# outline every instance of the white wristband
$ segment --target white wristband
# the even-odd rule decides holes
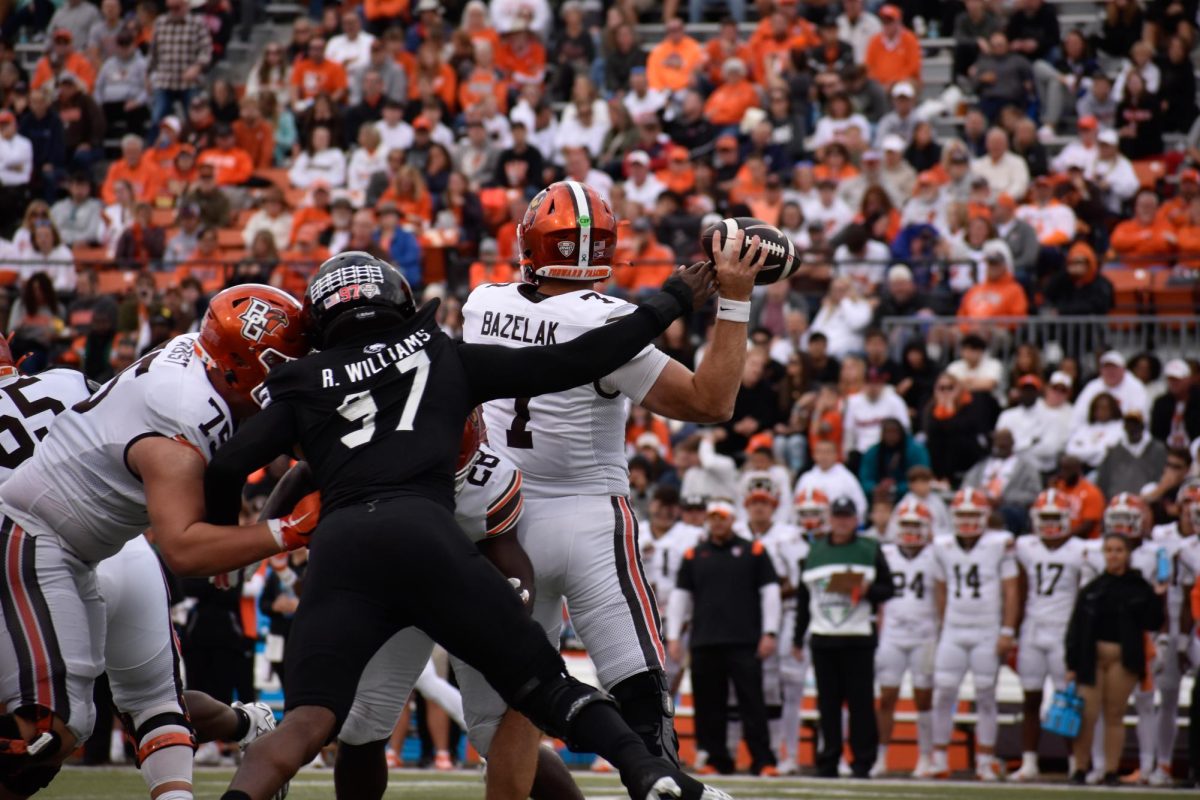
[[[1007,626],[1002,626],[1000,629],[1000,635],[1005,637],[1012,638],[1015,636],[1015,632],[1014,628]]]
[[[718,297],[716,319],[742,323],[748,322],[750,317],[751,301],[739,301]]]
[[[284,544],[281,520],[272,518],[267,520],[268,528],[275,541],[275,543],[279,551],[284,551]]]

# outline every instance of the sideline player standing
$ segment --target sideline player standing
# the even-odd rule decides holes
[[[1000,780],[1000,764],[993,753],[998,729],[996,682],[1000,664],[1013,648],[1019,603],[1018,573],[1013,554],[1013,535],[1006,531],[986,530],[991,507],[985,495],[975,488],[964,488],[956,494],[950,506],[956,535],[934,542],[938,566],[934,592],[942,621],[942,631],[935,657],[934,727],[934,777],[949,777],[948,750],[960,686],[967,671],[972,672],[978,721],[975,734],[977,743],[976,774],[981,781]]]
[[[667,418],[696,422],[722,422],[731,416],[745,361],[750,296],[761,249],[756,236],[740,263],[736,257],[746,235],[740,231],[722,248],[713,243],[721,295],[713,337],[695,374],[652,345],[599,381],[552,395],[487,402],[483,413],[495,447],[523,472],[526,509],[519,537],[533,564],[537,583],[534,617],[557,645],[562,623],[561,604],[565,597],[574,627],[596,667],[599,683],[617,699],[623,716],[653,751],[677,761],[672,702],[665,673],[659,620],[637,546],[637,525],[627,499],[629,486],[623,434],[630,401]],[[597,291],[597,284],[610,278],[616,241],[616,218],[595,189],[572,180],[553,184],[532,200],[518,230],[526,283],[486,284],[473,291],[464,307],[464,341],[521,348],[545,342],[568,341],[633,312],[635,306]]]
[[[876,674],[880,689],[879,723],[880,739],[879,753],[870,777],[880,777],[887,771],[886,754],[894,726],[894,716],[904,672],[909,673],[913,688],[913,697],[917,712],[918,761],[912,777],[931,778],[931,755],[933,747],[932,698],[934,659],[938,636],[938,622],[934,588],[937,566],[933,547],[929,546],[933,537],[933,514],[923,502],[911,496],[896,510],[896,541],[882,544],[891,574],[896,594],[882,606],[880,617],[880,637],[876,660]]]
[[[1017,658],[1017,673],[1023,688],[1022,765],[1012,777],[1018,781],[1034,781],[1039,778],[1038,749],[1041,727],[1041,710],[1046,679],[1050,679],[1056,692],[1066,687],[1065,637],[1077,595],[1082,584],[1085,544],[1083,540],[1071,536],[1071,511],[1069,498],[1055,488],[1039,493],[1030,512],[1031,525],[1034,536],[1020,536],[1015,543],[1023,609]]]
[[[286,652],[288,681],[287,712],[279,728],[251,745],[223,800],[264,800],[336,735],[349,710],[362,671],[379,647],[404,626],[414,625],[485,675],[510,705],[580,750],[600,753],[617,766],[630,795],[638,800],[719,798],[726,796],[688,777],[666,759],[655,756],[622,719],[610,697],[570,677],[560,656],[526,613],[511,587],[453,521],[454,469],[464,422],[476,404],[501,397],[556,391],[603,376],[632,358],[673,321],[712,294],[712,271],[704,264],[677,271],[657,294],[624,319],[563,344],[523,350],[454,342],[436,325],[437,302],[417,310],[411,289],[397,269],[365,253],[348,251],[324,263],[305,293],[311,336],[321,351],[272,371],[264,387],[265,409],[237,432],[216,455],[206,473],[207,514],[221,522],[236,517],[246,476],[284,452],[303,451],[321,493],[322,517],[312,537],[310,565]],[[721,273],[753,280],[753,270],[735,265]]]

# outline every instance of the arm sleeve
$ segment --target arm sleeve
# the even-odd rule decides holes
[[[295,441],[295,425],[293,413],[286,404],[275,402],[246,422],[240,430],[215,453],[205,473],[205,497],[207,522],[220,525],[237,525],[241,502],[241,492],[247,475],[264,466],[276,457],[289,451]]]
[[[691,591],[678,587],[672,590],[669,598],[667,619],[668,623],[667,638],[671,641],[680,640],[686,623],[690,620],[693,606],[693,597]]]
[[[778,635],[781,621],[781,597],[780,588],[777,582],[762,585],[759,590],[762,622],[762,634]]]
[[[894,596],[895,590],[886,556],[881,548],[877,548],[875,562],[876,575],[874,580],[867,591],[867,599],[872,605],[877,607]]]
[[[691,311],[691,294],[682,280],[673,278],[664,285],[664,290],[623,319],[584,334],[566,343],[542,347],[510,348],[494,345],[462,344],[458,349],[471,385],[473,405],[502,397],[526,397],[561,391],[604,377],[633,358],[677,317]]]

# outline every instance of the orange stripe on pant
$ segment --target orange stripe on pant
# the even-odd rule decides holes
[[[20,616],[19,623],[26,640],[35,671],[35,703],[47,708],[55,709],[49,653],[25,584],[22,567],[23,550],[26,545],[32,545],[30,539],[22,529],[14,523],[9,539],[5,561],[7,578],[14,603]]]
[[[636,523],[626,498],[622,497],[617,499],[625,521],[625,553],[628,564],[630,577],[639,601],[643,616],[661,666],[665,663],[665,653],[648,591],[644,583],[638,557],[635,539]]]

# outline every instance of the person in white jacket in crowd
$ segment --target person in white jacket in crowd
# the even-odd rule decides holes
[[[716,452],[715,445],[717,438],[725,436],[725,430],[719,428],[709,430],[685,440],[675,447],[675,463],[681,477],[680,494],[685,497],[693,496],[706,498],[713,497],[733,497],[737,485],[738,471],[734,459]]]
[[[847,458],[854,452],[862,454],[880,441],[883,421],[889,418],[897,419],[907,431],[911,431],[911,422],[905,402],[887,382],[889,376],[873,366],[867,370],[865,385],[862,391],[852,395],[846,399],[843,417],[843,452]]]
[[[837,447],[835,443],[825,440],[819,440],[814,445],[812,453],[814,462],[813,467],[799,477],[794,488],[793,497],[808,489],[817,489],[825,493],[826,497],[849,497],[854,504],[860,521],[866,518],[868,507],[866,496],[856,476],[839,460]]]
[[[346,186],[361,203],[365,198],[367,188],[373,175],[387,170],[387,152],[382,146],[382,139],[376,126],[371,123],[360,126],[357,139],[358,146],[353,152],[349,161]]]
[[[1098,153],[1090,168],[1084,171],[1084,176],[1099,188],[1102,202],[1110,213],[1120,214],[1124,203],[1132,197],[1141,185],[1129,159],[1119,152],[1119,135],[1114,129],[1101,130],[1097,137]]]
[[[346,158],[343,151],[332,146],[332,139],[330,129],[320,125],[313,128],[309,147],[302,151],[288,172],[289,179],[294,188],[307,188],[317,181],[324,181],[330,188],[343,188],[346,183]]]
[[[1051,376],[1042,398],[1039,416],[1042,426],[1037,439],[1025,454],[1030,457],[1042,473],[1048,473],[1054,470],[1071,434],[1071,422],[1073,411],[1070,401],[1070,394],[1073,383],[1071,376],[1062,371],[1056,371]]]
[[[1065,453],[1080,459],[1090,470],[1098,467],[1110,447],[1114,446],[1121,439],[1123,432],[1123,424],[1121,412],[1117,402],[1111,394],[1102,392],[1093,397],[1088,407],[1088,415],[1082,423],[1073,423],[1072,432],[1065,448]]]
[[[839,359],[848,354],[861,350],[863,345],[863,335],[871,320],[872,309],[869,303],[859,295],[852,280],[846,276],[837,276],[832,281],[819,309],[810,326],[810,331],[820,331],[827,337],[829,354]]]
[[[1073,414],[1073,425],[1078,426],[1086,423],[1092,400],[1101,393],[1111,394],[1116,401],[1121,412],[1140,411],[1145,418],[1149,418],[1150,404],[1145,386],[1139,379],[1126,369],[1126,360],[1119,351],[1111,350],[1100,356],[1099,363],[1100,375],[1087,383],[1075,400]]]
[[[1043,474],[1052,471],[1057,463],[1057,455],[1066,444],[1066,433],[1070,427],[1068,407],[1058,399],[1061,392],[1055,391],[1055,401],[1060,403],[1056,409],[1068,409],[1067,420],[1062,419],[1063,415],[1060,410],[1052,409],[1042,395],[1042,380],[1035,375],[1027,373],[1017,381],[1018,393],[1018,403],[1000,414],[995,429],[1006,429],[1014,436],[1014,453],[1027,457]],[[1052,441],[1057,447],[1038,450],[1044,439]]]

